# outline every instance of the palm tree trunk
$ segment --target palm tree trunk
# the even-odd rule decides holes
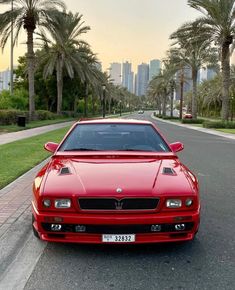
[[[84,117],[87,117],[87,109],[88,103],[87,105],[88,101],[88,85],[86,81],[85,84],[85,88],[84,103]]]
[[[92,91],[92,114],[94,117],[95,113],[95,98],[94,91]]]
[[[222,110],[221,114],[222,120],[226,120],[226,122],[229,118],[229,96],[230,76],[230,52],[229,48],[230,44],[228,40],[227,42],[224,42],[222,46],[222,55],[221,59],[222,67]]]
[[[173,116],[173,108],[174,94],[174,88],[172,84],[171,85],[171,94],[170,99],[171,97],[170,111],[170,115],[172,119]]]
[[[181,120],[183,116],[182,117],[183,106],[183,102],[184,86],[184,72],[182,68],[180,79],[180,116],[179,116]]]
[[[62,60],[59,60],[57,64],[57,114],[60,115],[61,113],[62,105],[62,101],[63,85],[63,75]]]
[[[35,59],[35,58],[33,46],[33,34],[34,30],[32,29],[27,29],[27,59],[28,73],[29,99],[29,116],[30,120],[33,119],[35,112],[35,102],[34,97],[35,99],[34,77]]]
[[[163,107],[162,112],[163,110],[162,114],[164,118],[166,115],[166,100],[167,96],[165,92],[164,91],[163,100]]]
[[[192,68],[192,79],[193,83],[192,96],[192,115],[193,119],[196,119],[197,117],[197,84],[198,70],[196,68]]]

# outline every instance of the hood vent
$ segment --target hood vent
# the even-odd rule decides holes
[[[170,175],[176,175],[176,174],[173,168],[168,167],[164,167],[163,170],[163,174]]]
[[[59,175],[64,175],[71,174],[70,169],[67,167],[62,167],[60,171]]]

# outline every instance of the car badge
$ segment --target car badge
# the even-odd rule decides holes
[[[115,201],[115,206],[116,210],[122,210],[123,208],[123,202],[121,201],[117,201],[116,203]]]
[[[122,193],[123,190],[121,188],[117,188],[116,191],[118,193]]]

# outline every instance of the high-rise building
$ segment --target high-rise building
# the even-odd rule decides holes
[[[140,64],[142,65],[138,65],[137,80],[136,88],[136,92],[137,96],[144,96],[146,94],[149,80],[149,65],[144,63]]]
[[[216,72],[215,69],[207,67],[207,80],[211,80],[212,79],[216,76]]]
[[[0,72],[0,92],[4,90],[8,90],[10,89],[10,85],[11,71],[12,70],[8,69],[7,70]],[[15,75],[12,77],[15,78]],[[14,69],[16,68],[15,66]]]
[[[128,62],[124,62],[122,66],[122,86],[126,88],[129,92],[133,93],[134,89],[133,87],[134,85],[134,75],[132,71],[132,64]]]
[[[150,82],[153,78],[154,77],[158,75],[159,75],[161,67],[161,63],[160,60],[156,59],[150,61],[149,72],[149,80]]]
[[[120,85],[122,84],[121,79],[121,63],[120,63],[115,62],[110,64],[110,76],[111,82],[115,85]]]
[[[95,65],[98,70],[102,71],[102,63],[100,62],[96,62]]]

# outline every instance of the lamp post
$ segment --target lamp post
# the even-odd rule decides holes
[[[104,84],[102,85],[103,93],[103,97],[102,108],[102,112],[103,118],[105,118],[106,112],[106,85]]]

